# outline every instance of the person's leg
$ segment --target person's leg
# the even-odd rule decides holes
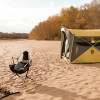
[[[66,54],[69,52],[69,48],[68,39],[66,39],[65,44],[65,55],[64,55],[66,58]]]

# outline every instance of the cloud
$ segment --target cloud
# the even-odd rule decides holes
[[[83,3],[89,3],[93,0],[83,0]]]
[[[61,8],[57,7],[40,8],[20,8],[4,7],[0,7],[1,16],[0,17],[0,31],[5,32],[30,32],[35,25],[36,25],[40,22],[45,20],[50,16],[52,16],[58,13],[59,13]]]
[[[46,20],[48,20],[46,19],[50,16],[56,15],[54,14],[59,14],[61,10],[63,7],[67,7],[71,6],[72,3],[75,7],[76,6],[81,3],[84,2],[89,2],[92,0],[82,0],[81,2],[77,0],[75,1],[71,0],[66,1],[66,3],[62,0],[63,1],[59,0],[58,1],[56,0],[54,2],[54,0],[50,2],[46,1],[34,0],[0,0],[0,31],[5,32],[30,32],[35,25],[36,25],[40,22]],[[76,2],[77,1],[79,2]]]
[[[51,1],[50,3],[49,1],[49,6],[52,6],[50,7],[55,6],[55,2]]]

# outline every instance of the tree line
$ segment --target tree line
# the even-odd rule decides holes
[[[79,7],[79,8],[71,6],[72,7],[66,8],[62,8],[61,12],[59,12],[61,13],[50,17],[45,21],[41,22],[36,26],[33,28],[29,35],[29,39],[33,39],[46,40],[59,40],[61,36],[61,32],[60,30],[61,26],[63,26],[69,29],[100,29],[100,0],[93,0],[91,3],[87,4],[84,5]]]
[[[28,34],[26,33],[4,33],[0,32],[0,39],[27,39],[28,38]]]

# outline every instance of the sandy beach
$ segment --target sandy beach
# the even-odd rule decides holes
[[[92,64],[71,64],[63,59],[60,58],[60,53],[61,47],[60,49],[61,44],[60,41],[45,41],[27,40],[0,40],[0,88],[2,88],[14,93],[15,92],[19,92],[21,93],[11,95],[4,98],[1,100],[100,100],[100,63]],[[31,78],[35,80],[37,84],[39,84],[37,87],[32,80],[26,79],[24,84],[24,79],[17,76],[10,80],[9,79],[15,74],[10,71],[9,66],[9,61],[13,56],[17,57],[24,51],[28,51],[32,60],[32,66],[31,66],[28,74]],[[26,75],[24,74],[20,76],[24,77]],[[0,94],[1,98],[3,95],[1,92]]]

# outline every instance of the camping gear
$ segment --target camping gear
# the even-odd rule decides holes
[[[100,62],[100,29],[90,30],[73,29],[68,29],[64,27],[62,27],[61,30],[61,58],[67,59],[68,60],[69,58],[70,63],[93,63]]]
[[[29,77],[28,77],[27,73],[28,75],[29,68],[31,65],[32,61],[33,60],[29,59],[29,53],[26,51],[25,51],[17,58],[13,57],[11,58],[9,66],[11,71],[16,74],[15,75],[15,76],[14,75],[11,79],[17,75],[18,76],[20,77],[19,74],[22,74],[26,72],[26,76],[25,79],[28,78],[34,81],[35,82],[34,80]],[[16,59],[17,63],[15,63],[15,61]]]

